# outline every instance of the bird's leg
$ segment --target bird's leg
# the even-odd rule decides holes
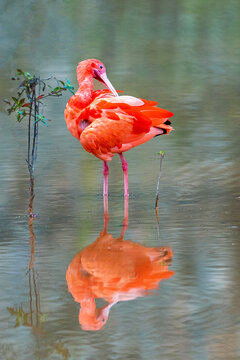
[[[106,161],[104,161],[103,164],[103,173],[104,177],[103,192],[103,196],[108,196],[108,181],[109,169]]]
[[[108,197],[106,196],[104,196],[104,231],[106,234],[109,220],[109,216],[108,201]]]
[[[122,229],[120,237],[123,239],[125,233],[128,227],[128,205],[129,197],[127,196],[125,196],[124,201],[124,216],[122,225]]]
[[[128,166],[127,162],[122,153],[119,153],[122,164],[122,167],[124,175],[124,196],[125,196],[129,197],[128,180]]]
[[[125,197],[124,202],[124,211],[123,226],[125,226],[127,229],[128,225],[128,206],[129,198],[127,197]]]

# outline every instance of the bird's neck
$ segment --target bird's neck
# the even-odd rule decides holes
[[[81,98],[82,103],[86,106],[87,105],[91,102],[93,93],[93,77],[91,73],[85,72],[86,73],[81,72],[77,72],[77,79],[79,84],[79,88],[76,93],[76,95],[80,96]]]

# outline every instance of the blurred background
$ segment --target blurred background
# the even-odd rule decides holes
[[[240,76],[240,1],[172,0],[127,1],[79,0],[7,1],[1,0],[0,85],[1,110],[0,153],[0,289],[0,359],[97,359],[234,360],[240,359],[240,346],[239,217],[240,189],[239,184]],[[85,152],[68,131],[64,119],[64,108],[71,94],[66,92],[61,98],[46,99],[45,116],[50,119],[49,126],[40,125],[38,159],[35,174],[35,190],[34,209],[38,216],[34,221],[35,245],[35,277],[31,286],[27,272],[30,258],[30,236],[28,224],[29,178],[25,160],[27,149],[27,122],[18,124],[13,116],[7,117],[3,100],[16,94],[16,82],[10,80],[18,68],[44,78],[53,75],[62,80],[69,79],[77,90],[75,70],[78,62],[88,58],[98,58],[106,65],[108,77],[116,89],[124,90],[125,94],[158,101],[160,107],[174,112],[173,125],[176,130],[168,136],[159,137],[125,154],[129,164],[130,197],[129,202],[129,226],[124,238],[148,246],[169,246],[175,254],[170,269],[175,272],[174,276],[162,282],[156,294],[117,304],[112,309],[106,326],[99,332],[83,331],[78,322],[79,306],[68,292],[65,277],[67,268],[75,254],[93,242],[103,228],[102,178],[102,164],[100,160]],[[120,235],[123,216],[123,177],[119,158],[115,156],[110,164],[109,201],[110,218],[109,231],[115,237]],[[155,192],[159,171],[159,157],[154,153],[165,150],[160,188],[159,213],[159,230],[154,209]]]

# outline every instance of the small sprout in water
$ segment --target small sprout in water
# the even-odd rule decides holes
[[[43,80],[38,76],[33,75],[18,68],[15,76],[12,77],[12,80],[19,80],[17,95],[12,97],[12,99],[3,101],[10,107],[7,110],[9,115],[15,112],[16,120],[20,123],[24,118],[28,117],[28,145],[27,160],[30,176],[32,179],[37,158],[38,130],[39,121],[40,122],[47,126],[50,119],[48,119],[44,116],[39,114],[45,98],[56,96],[58,97],[62,95],[64,91],[68,90],[74,95],[73,86],[67,78],[66,83],[52,76]],[[54,79],[55,86],[51,86],[48,82]],[[31,130],[33,123],[34,131]]]
[[[165,157],[165,152],[163,151],[161,151],[156,153],[154,153],[163,157],[164,155]]]

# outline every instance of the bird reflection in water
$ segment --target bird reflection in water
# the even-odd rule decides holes
[[[161,280],[170,278],[175,272],[168,270],[173,254],[169,247],[147,247],[129,240],[124,240],[124,235],[128,225],[128,198],[125,198],[124,215],[123,224],[120,236],[115,238],[107,232],[109,217],[107,198],[104,196],[104,228],[99,235],[96,241],[81,251],[74,257],[69,266],[66,273],[66,277],[69,291],[76,302],[80,303],[79,322],[83,330],[100,330],[107,322],[110,310],[117,302],[130,300],[150,294],[150,290],[157,289]],[[95,299],[104,299],[108,304],[97,309]]]

